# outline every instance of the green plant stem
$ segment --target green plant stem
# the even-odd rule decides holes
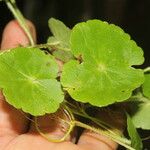
[[[149,72],[150,72],[150,67],[148,67],[144,69],[144,73]]]
[[[92,116],[82,114],[78,112],[76,112],[74,113],[85,118],[89,119],[101,127],[105,130],[107,131],[108,137],[112,137],[112,141],[113,139],[117,139],[119,141],[129,145],[131,144],[131,141],[124,137],[121,137],[121,136],[117,134],[113,131],[110,129],[108,128],[110,127],[105,126],[104,122],[95,118],[91,117]]]
[[[32,45],[33,46],[34,45],[34,41],[29,29],[27,25],[24,17],[18,8],[15,2],[15,0],[5,0],[6,4],[7,5],[9,9],[17,20],[20,25],[26,34],[29,40],[31,46]]]
[[[91,120],[95,122],[97,125],[97,122],[99,122],[101,127],[105,129],[106,126],[110,128],[114,128],[112,126],[101,120],[99,120],[90,116],[85,112],[84,108],[82,108],[79,106],[76,107],[76,106],[66,101],[65,102],[72,107],[74,108],[70,110],[74,113],[74,114],[79,115],[86,118]],[[78,110],[80,111],[75,111]]]
[[[99,120],[90,116],[83,110],[80,110],[83,112],[78,111],[78,112],[71,109],[71,110],[68,109],[70,114],[73,113],[77,115],[81,116],[88,119],[92,121],[104,129],[104,130],[100,130],[99,128],[99,130],[103,132],[103,134],[109,138],[110,138],[115,141],[117,141],[118,144],[122,143],[126,145],[130,145],[131,143],[131,141],[124,137],[122,137],[114,132],[114,131],[111,130],[112,127],[111,126],[106,124],[106,123],[101,120]],[[105,129],[107,131],[104,131]],[[78,110],[77,107],[76,109]]]
[[[65,101],[66,103],[72,107],[74,108],[72,109],[68,112],[73,113],[80,116],[90,120],[94,122],[94,123],[98,125],[102,128],[108,132],[109,132],[110,135],[108,136],[111,136],[112,138],[116,137],[115,138],[120,141],[129,145],[131,144],[131,141],[126,138],[121,136],[115,132],[110,129],[112,129],[114,128],[105,122],[96,118],[89,116],[81,107],[81,110],[79,106],[78,109],[76,106],[66,101]],[[80,111],[75,111],[78,110]]]
[[[41,131],[38,125],[37,121],[37,117],[35,117],[35,125],[36,129],[42,137],[43,137],[48,140],[48,141],[57,143],[65,141],[66,139],[69,135],[75,126],[75,122],[74,121],[70,121],[69,124],[69,128],[63,137],[59,139],[54,139],[49,137]],[[69,122],[65,121],[63,122],[67,122],[67,123]]]
[[[150,136],[144,138],[142,138],[142,141],[145,141],[150,139]]]
[[[149,99],[148,99],[142,95],[133,95],[135,96],[131,96],[130,99],[131,102],[134,102],[134,99],[138,99],[138,101],[145,103],[149,102]]]
[[[50,43],[52,44],[48,43],[44,43],[46,44],[38,44],[31,46],[27,47],[30,48],[56,48],[57,44],[58,43]]]
[[[135,149],[128,145],[124,143],[119,141],[116,139],[110,137],[110,135],[107,135],[107,133],[105,131],[95,128],[83,123],[78,121],[74,121],[76,126],[84,128],[92,131],[98,134],[106,136],[117,143],[121,145],[130,150],[135,150]]]
[[[42,44],[38,44],[31,46],[28,47],[31,48],[51,48],[55,50],[56,49],[57,49],[65,51],[70,51],[70,49],[59,46],[59,42],[54,42],[56,43],[48,43]]]
[[[125,147],[126,148],[128,148],[130,150],[136,150],[129,145],[120,141],[117,140],[119,139],[114,139],[116,138],[109,136],[111,135],[106,132],[106,131],[99,129],[93,127],[78,121],[74,120],[73,120],[69,122],[68,122],[64,120],[64,122],[68,123],[69,124],[69,128],[63,137],[59,139],[54,139],[47,136],[46,134],[42,133],[42,132],[39,127],[37,122],[37,118],[35,116],[35,126],[40,135],[46,139],[51,142],[53,142],[57,143],[62,142],[67,139],[67,138],[72,131],[75,126],[76,126],[86,129],[90,130],[96,133],[107,137],[117,143]]]
[[[53,52],[53,50],[63,50],[63,51],[70,51],[65,48],[59,46],[56,43],[54,44],[54,43],[45,43],[45,44],[33,44],[33,45],[27,46],[27,48],[44,48],[44,49],[51,48]],[[8,51],[8,50],[7,51]],[[50,51],[51,51],[51,50]]]
[[[35,124],[36,128],[40,135],[47,139],[48,141],[53,142],[63,142],[69,135],[72,131],[75,126],[78,126],[92,131],[98,134],[103,135],[114,141],[119,144],[129,149],[130,150],[136,150],[132,148],[129,143],[126,143],[125,138],[124,142],[121,138],[123,137],[118,137],[118,135],[115,135],[111,133],[111,134],[106,130],[107,131],[100,129],[98,129],[89,125],[83,123],[78,121],[74,120],[74,117],[72,113],[68,107],[66,106],[62,108],[65,110],[65,114],[68,116],[70,121],[65,120],[60,118],[61,120],[62,121],[68,124],[69,126],[69,128],[63,137],[59,139],[53,139],[47,136],[46,134],[42,133],[42,132],[39,127],[37,122],[37,118],[35,116]]]
[[[89,119],[100,126],[111,134],[113,134],[112,136],[112,138],[114,134],[115,137],[115,138],[122,142],[126,143],[127,144],[131,144],[131,141],[127,139],[124,137],[122,137],[118,134],[117,134],[113,131],[101,123],[100,120],[97,119],[92,117],[89,117]]]

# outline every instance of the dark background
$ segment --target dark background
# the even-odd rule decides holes
[[[94,18],[104,20],[110,23],[113,23],[123,28],[126,32],[130,34],[132,38],[136,41],[139,46],[143,48],[145,55],[145,62],[143,67],[150,65],[150,0],[16,0],[20,9],[23,13],[25,17],[29,19],[35,24],[37,28],[38,38],[38,43],[44,43],[47,39],[50,34],[47,24],[47,22],[50,17],[54,17],[59,19],[65,23],[65,24],[71,28],[77,23],[83,21]],[[13,18],[11,14],[7,8],[4,3],[0,3],[0,36],[2,33],[2,31],[7,22]],[[146,150],[150,150],[150,141],[146,141],[145,144]]]

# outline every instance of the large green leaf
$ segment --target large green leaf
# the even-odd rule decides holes
[[[8,52],[2,53],[0,55],[0,89],[1,87],[6,98],[6,101],[12,105],[17,108],[21,108],[24,111],[36,116],[39,115],[43,115],[46,113],[52,113],[54,112],[59,108],[59,104],[62,102],[64,97],[61,88],[60,84],[56,79],[58,71],[58,66],[53,57],[49,55],[46,55],[45,53],[38,49],[34,48],[17,48]]]
[[[53,37],[51,37],[48,39],[48,43],[52,44],[53,45],[57,45],[58,48],[59,46],[59,48],[67,51],[70,50],[70,40],[71,30],[67,27],[66,27],[64,23],[56,19],[52,18],[51,19],[50,18],[48,22],[49,26],[49,27],[53,35]]]
[[[131,139],[131,144],[134,149],[135,147],[135,150],[142,150],[143,146],[141,139],[137,131],[136,130],[136,129],[129,115],[127,115],[127,127],[128,133]]]
[[[72,31],[71,40],[71,48],[72,52],[76,58],[82,58],[82,62],[76,61],[70,61],[64,65],[62,75],[61,82],[64,87],[75,100],[83,102],[88,102],[94,105],[99,106],[103,106],[128,99],[131,95],[132,91],[143,83],[144,78],[142,70],[133,68],[132,65],[138,65],[142,64],[144,60],[143,56],[143,52],[141,48],[137,46],[135,42],[130,39],[129,35],[125,33],[122,29],[114,25],[109,25],[108,23],[97,20],[92,20],[85,23],[80,23],[75,26]]]

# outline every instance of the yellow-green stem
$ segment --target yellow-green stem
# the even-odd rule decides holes
[[[57,49],[65,51],[70,51],[70,49],[62,47],[58,45],[60,43],[55,42],[57,43],[48,43],[42,44],[38,44],[31,46],[28,47],[31,48],[48,48]]]
[[[39,127],[37,121],[37,117],[35,117],[35,125],[36,129],[42,137],[43,137],[48,140],[48,141],[57,143],[65,141],[73,129],[75,125],[75,123],[71,121],[70,123],[69,121],[69,128],[62,138],[58,139],[55,139],[51,138],[42,132]]]
[[[114,138],[119,141],[129,145],[132,144],[130,143],[132,142],[124,137],[122,137],[114,132],[115,131],[110,130],[107,126],[106,127],[103,121],[97,119],[90,116],[86,114],[82,114],[79,112],[73,112],[73,113],[83,117],[89,119],[101,127],[105,130],[106,130],[108,135],[110,136],[108,137],[112,137],[113,140]]]
[[[28,27],[26,23],[26,21],[24,17],[18,8],[15,2],[15,0],[5,0],[6,4],[7,5],[9,9],[12,13],[22,28],[26,34],[30,42],[30,45],[34,46],[33,45],[35,44],[32,36]]]
[[[135,150],[135,149],[128,145],[122,142],[121,142],[114,138],[110,137],[111,136],[104,131],[96,128],[95,128],[83,123],[78,121],[74,121],[76,126],[78,126],[92,131],[96,133],[101,135],[106,136],[110,139],[121,145],[130,150]]]
[[[144,69],[144,74],[146,72],[150,72],[150,67],[148,67]]]

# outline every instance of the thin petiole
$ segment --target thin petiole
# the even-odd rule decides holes
[[[18,8],[16,4],[15,0],[4,0],[7,6],[17,20],[20,25],[26,34],[29,40],[31,45],[33,46],[35,44],[33,38],[27,25],[24,17]]]
[[[59,46],[59,42],[54,42],[56,43],[52,43],[38,44],[29,46],[28,48],[50,48],[55,50],[56,49],[62,50],[65,51],[70,51],[70,49]]]
[[[131,144],[131,141],[123,137],[122,137],[114,132],[115,131],[110,130],[107,126],[106,127],[103,121],[102,123],[102,121],[92,117],[88,116],[89,115],[85,116],[85,115],[78,112],[74,112],[75,114],[83,117],[89,119],[98,125],[102,128],[107,131],[107,135],[108,133],[110,138],[111,136],[113,140],[115,138],[119,141],[125,143],[129,145]]]
[[[74,121],[76,126],[78,126],[92,131],[101,135],[107,136],[109,138],[119,144],[130,150],[135,150],[135,149],[131,147],[131,146],[116,139],[111,137],[108,135],[107,134],[105,131],[95,128],[83,123],[78,121]]]
[[[143,71],[145,72],[143,73],[150,72],[150,67],[145,68]]]
[[[48,141],[57,143],[65,141],[70,134],[73,129],[75,125],[76,124],[72,121],[69,122],[69,128],[65,134],[62,138],[58,139],[51,138],[49,137],[41,131],[38,125],[37,121],[37,117],[35,117],[35,125],[36,129],[42,137],[43,137],[48,140]]]

